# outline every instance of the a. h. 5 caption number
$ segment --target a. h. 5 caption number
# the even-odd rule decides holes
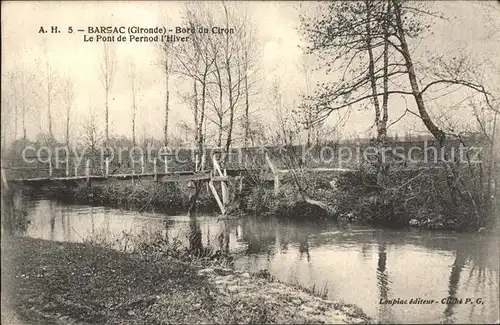
[[[49,33],[47,32],[54,33],[60,33],[61,31],[58,26],[52,26],[48,27],[40,26],[39,31],[39,33]],[[74,31],[72,26],[69,26],[67,31],[68,31],[69,34],[72,34]]]

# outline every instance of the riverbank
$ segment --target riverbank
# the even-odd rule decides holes
[[[337,302],[326,301],[298,288],[294,288],[268,279],[264,276],[253,275],[202,263],[190,263],[169,257],[151,259],[137,254],[120,252],[90,244],[66,243],[19,237],[2,237],[2,323],[10,324],[17,319],[23,324],[144,324],[187,323],[365,323],[370,321],[359,308]]]
[[[337,220],[348,223],[391,228],[406,228],[411,227],[436,230],[475,231],[483,227],[490,228],[498,225],[498,221],[494,217],[494,206],[491,201],[482,197],[476,199],[450,187],[443,171],[429,170],[405,170],[384,176],[382,184],[373,172],[350,172],[341,174],[329,173],[304,173],[282,182],[277,194],[269,183],[255,175],[246,178],[242,192],[235,195],[226,210],[233,216],[251,214],[289,219],[313,221],[324,220]],[[37,194],[43,193],[49,198],[68,202],[117,207],[129,210],[150,211],[173,214],[186,213],[188,198],[179,184],[171,183],[137,183],[139,184],[113,185],[51,189],[35,192]],[[202,186],[197,202],[197,211],[208,213],[219,213],[219,208],[213,196],[206,187]]]

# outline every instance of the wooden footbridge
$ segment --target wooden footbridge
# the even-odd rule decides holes
[[[207,182],[207,187],[214,197],[222,214],[225,214],[227,205],[230,197],[229,189],[242,190],[244,176],[260,172],[260,179],[274,183],[275,194],[279,191],[280,183],[286,179],[286,175],[295,170],[279,168],[272,160],[266,152],[264,156],[264,163],[255,167],[246,166],[234,168],[223,168],[219,154],[212,153],[208,165],[204,154],[200,157],[196,155],[191,170],[170,171],[167,159],[163,159],[163,163],[155,157],[152,166],[152,171],[146,171],[147,169],[151,170],[151,163],[149,167],[141,158],[140,172],[136,172],[134,163],[129,173],[117,173],[110,168],[112,162],[106,157],[103,165],[96,169],[92,164],[91,159],[86,159],[84,172],[79,174],[80,167],[75,164],[72,169],[68,161],[61,167],[54,168],[50,161],[42,167],[8,167],[2,166],[1,172],[2,178],[2,187],[8,189],[11,185],[18,186],[38,187],[59,185],[68,186],[83,186],[117,184],[133,184],[178,182],[187,184],[188,189],[193,187],[196,181]],[[10,175],[15,175],[15,171],[31,171],[44,172],[45,175],[40,177],[8,177],[5,171],[9,171]],[[354,171],[353,169],[339,168],[314,168],[308,170],[315,172],[345,172]],[[218,187],[220,189],[221,195],[219,195]],[[221,186],[215,186],[218,182]]]

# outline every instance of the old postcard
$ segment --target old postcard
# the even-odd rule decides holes
[[[102,324],[393,323],[420,324],[455,323],[499,324],[500,194],[500,1],[339,0],[335,1],[2,1],[1,164],[1,255],[2,261],[1,324]]]

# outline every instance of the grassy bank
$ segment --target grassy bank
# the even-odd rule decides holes
[[[383,175],[383,180],[377,179],[377,173],[364,171],[343,173],[339,175],[324,173],[299,175],[297,182],[308,197],[327,206],[328,210],[309,204],[302,199],[298,186],[291,181],[281,185],[279,193],[275,195],[272,187],[255,184],[243,195],[237,205],[243,211],[260,215],[271,215],[285,218],[306,219],[310,220],[335,219],[340,221],[382,227],[396,228],[415,227],[426,229],[468,231],[475,231],[482,227],[493,227],[497,221],[491,206],[491,201],[483,197],[477,198],[472,197],[470,190],[460,189],[451,184],[448,175],[441,170],[405,170]]]
[[[62,243],[35,239],[14,237],[2,237],[2,323],[14,324],[16,320],[23,324],[147,324],[193,323],[365,323],[369,320],[358,308],[321,299],[301,289],[293,288],[277,282],[271,282],[263,277],[212,266],[207,268],[207,263],[186,262],[168,255],[162,258],[145,258],[144,254],[125,253],[89,244]]]
[[[377,174],[360,172],[347,174],[337,179],[335,186],[338,217],[352,221],[367,223],[371,225],[397,228],[406,227],[416,227],[426,229],[466,231],[475,231],[482,227],[493,227],[497,221],[489,199],[481,197],[482,193],[475,193],[473,198],[470,189],[459,188],[445,171],[433,169],[426,169],[422,170],[408,170],[383,175],[382,180],[377,180]],[[467,182],[464,176],[462,182]]]

